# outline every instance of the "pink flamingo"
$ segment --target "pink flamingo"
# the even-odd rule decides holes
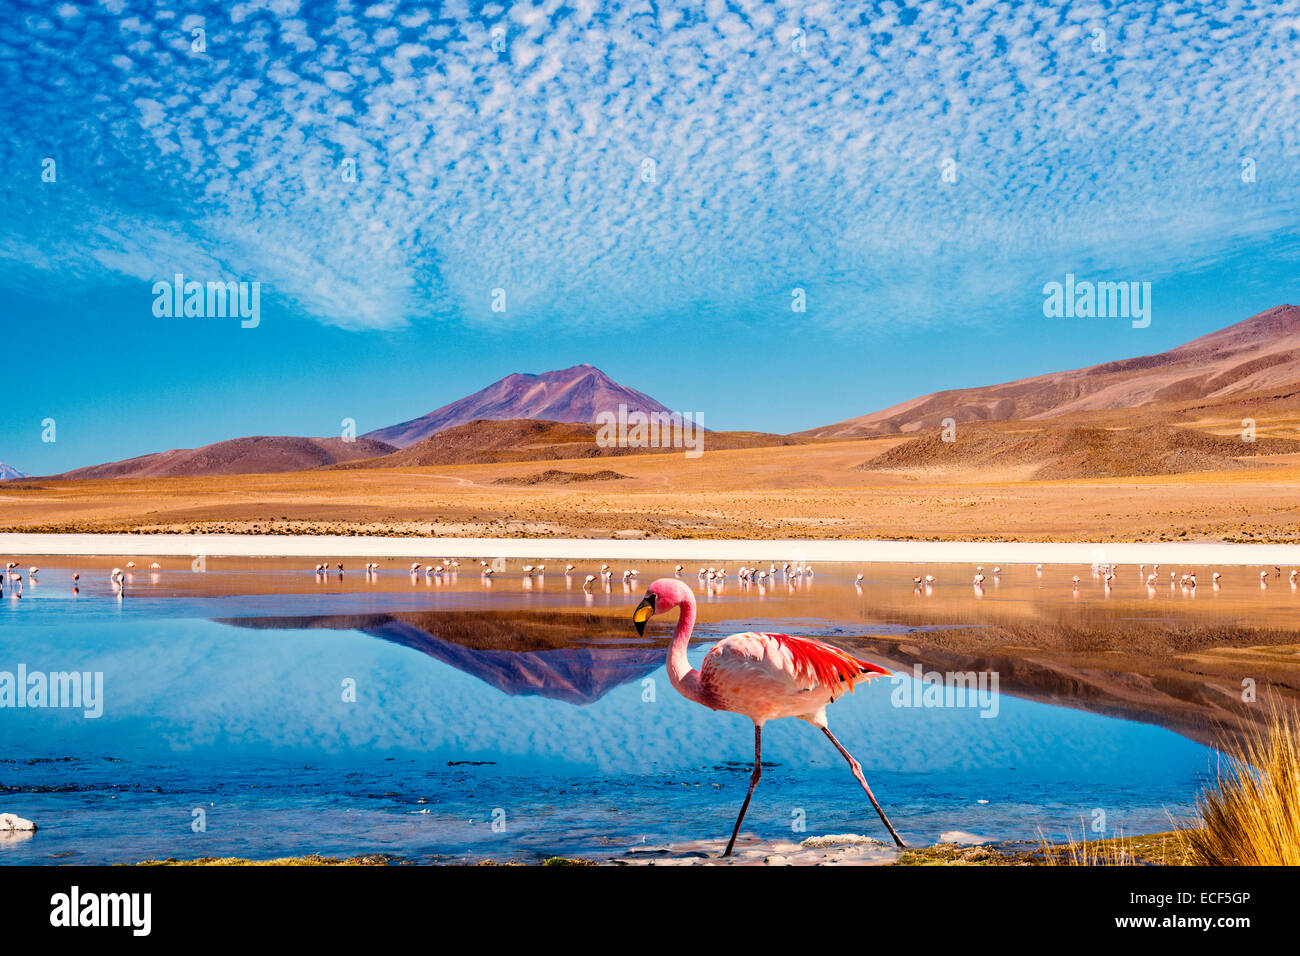
[[[890,674],[888,670],[855,657],[831,645],[792,635],[748,632],[730,635],[711,647],[698,671],[690,667],[686,654],[696,616],[696,600],[692,589],[676,578],[660,578],[650,585],[632,618],[639,635],[652,615],[681,608],[675,634],[667,655],[667,672],[673,687],[685,697],[711,709],[743,714],[753,720],[755,731],[755,760],[748,790],[723,856],[730,856],[755,789],[761,777],[761,730],[767,720],[795,716],[820,729],[845,759],[899,848],[905,846],[871,791],[856,760],[836,738],[827,725],[825,707],[862,680]]]

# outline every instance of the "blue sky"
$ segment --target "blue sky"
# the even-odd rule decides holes
[[[345,416],[365,431],[424,413],[513,371],[538,371],[587,362],[714,427],[788,431],[833,422],[942,387],[974,385],[1164,349],[1279,303],[1300,301],[1300,0],[1258,5],[964,3],[448,4],[378,3],[0,3],[7,28],[1,35],[0,291],[6,315],[0,459],[33,474],[247,434],[337,434]],[[1153,283],[1153,324],[1142,330],[1121,319],[1045,319],[1041,287],[1065,275]],[[261,282],[261,323],[252,330],[230,319],[154,316],[152,284],[180,270],[192,279]],[[791,312],[791,289],[806,289],[807,312]],[[44,419],[56,420],[57,442],[41,441]],[[505,290],[506,312],[492,312],[492,289]]]

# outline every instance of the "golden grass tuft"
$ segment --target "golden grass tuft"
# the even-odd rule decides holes
[[[1142,862],[1132,851],[1122,835],[1117,839],[1089,840],[1084,837],[1077,841],[1072,840],[1072,835],[1067,831],[1067,843],[1062,846],[1056,844],[1039,829],[1039,854],[1044,865],[1055,866],[1136,866]]]
[[[1300,713],[1278,705],[1265,722],[1243,736],[1236,736],[1224,747],[1226,757],[1214,785],[1201,794],[1196,804],[1204,825],[1184,832],[1189,854],[1194,864],[1222,866],[1300,866]]]

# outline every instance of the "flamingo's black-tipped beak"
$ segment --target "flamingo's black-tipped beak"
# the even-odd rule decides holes
[[[634,625],[639,635],[643,637],[646,623],[653,614],[655,610],[655,595],[652,593],[646,595],[636,609],[633,618]]]

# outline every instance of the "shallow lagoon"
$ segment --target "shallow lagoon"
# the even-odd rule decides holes
[[[0,808],[37,821],[39,832],[0,843],[0,863],[103,863],[170,857],[390,854],[412,860],[621,855],[632,847],[727,837],[751,770],[752,727],[743,716],[712,713],[680,698],[665,679],[663,630],[639,639],[626,621],[640,588],[589,595],[557,575],[539,586],[504,576],[486,588],[473,572],[436,587],[398,572],[319,579],[281,568],[137,573],[120,601],[94,573],[73,597],[68,568],[52,568],[19,599],[0,603],[0,669],[103,672],[104,713],[89,720],[78,710],[0,708]],[[874,790],[908,843],[927,844],[957,830],[991,840],[1036,840],[1039,829],[1058,838],[1104,821],[1101,836],[1169,829],[1172,817],[1185,817],[1217,754],[1164,728],[1000,695],[995,715],[966,695],[948,707],[895,707],[912,678],[862,687],[830,708],[832,728],[861,761]],[[766,728],[764,775],[745,829],[769,840],[848,832],[885,835],[841,759],[812,727],[789,719]],[[737,588],[706,598],[691,661],[697,663],[711,640],[744,629],[788,630],[830,640],[900,628],[872,618],[847,569],[827,569],[803,593],[781,592],[764,603]]]

